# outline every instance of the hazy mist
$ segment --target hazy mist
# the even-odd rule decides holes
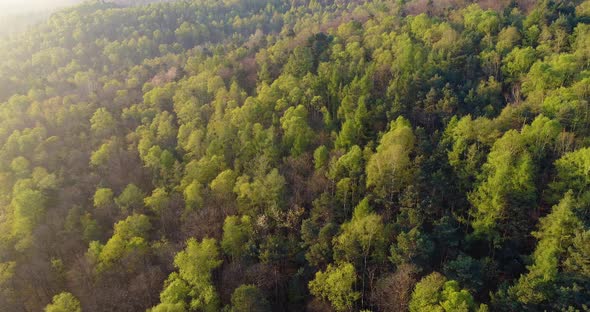
[[[24,13],[43,11],[67,6],[72,5],[76,3],[82,2],[84,0],[0,0],[0,16],[5,15],[23,14]]]

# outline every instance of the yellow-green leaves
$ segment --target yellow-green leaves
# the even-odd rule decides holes
[[[219,299],[212,283],[212,271],[221,265],[222,261],[219,258],[219,251],[215,239],[205,239],[200,243],[193,239],[187,240],[187,247],[176,255],[174,259],[174,264],[178,271],[171,274],[166,281],[165,288],[160,295],[161,304],[155,307],[152,311],[183,311],[187,310],[196,311],[218,311],[219,307]]]
[[[283,116],[280,120],[282,128],[284,132],[283,137],[283,141],[286,147],[290,149],[292,156],[297,156],[305,152],[308,146],[312,141],[314,134],[307,121],[308,115],[307,109],[303,105],[299,105],[296,107],[289,107],[285,112]]]
[[[110,112],[107,111],[106,108],[100,108],[95,111],[90,121],[91,123],[91,129],[97,138],[108,138],[111,134],[115,133],[116,127],[116,121]]]
[[[505,239],[504,235],[522,229],[518,226],[505,228],[506,224],[513,224],[526,219],[526,209],[530,209],[530,205],[534,205],[535,196],[534,175],[534,165],[529,154],[518,141],[519,137],[516,132],[510,131],[497,142],[488,157],[488,161],[484,166],[484,173],[485,179],[468,198],[474,207],[472,224],[476,236],[482,235],[498,244]]]
[[[554,193],[552,200],[555,202],[569,190],[573,191],[575,196],[579,198],[584,205],[590,204],[590,193],[588,190],[590,186],[590,148],[583,148],[566,154],[555,162],[555,166],[557,170],[557,179],[550,185]]]
[[[275,215],[283,208],[282,204],[286,183],[285,178],[281,175],[277,169],[273,169],[265,175],[251,179],[247,176],[242,176],[237,179],[234,191],[237,194],[240,211],[245,214],[257,217],[262,213],[272,214]]]
[[[529,125],[523,127],[520,133],[515,130],[508,131],[498,140],[494,144],[486,162],[483,166],[483,172],[480,176],[480,183],[468,197],[473,206],[472,215],[472,226],[476,237],[487,239],[498,246],[505,240],[523,236],[530,231],[530,213],[536,204],[537,192],[535,181],[537,172],[537,167],[553,149],[556,140],[561,130],[560,124],[541,115]]]
[[[157,214],[161,214],[167,207],[170,201],[168,192],[163,188],[157,188],[152,191],[152,194],[144,199],[144,204]]]
[[[309,288],[312,295],[323,299],[329,301],[336,311],[347,311],[352,309],[355,303],[360,297],[360,293],[354,290],[354,287],[357,279],[355,269],[353,265],[349,263],[342,263],[337,266],[329,265],[325,271],[316,272],[315,279],[309,283]]]
[[[367,259],[374,261],[383,260],[385,255],[385,249],[387,241],[387,235],[386,230],[380,215],[372,211],[367,199],[363,199],[354,210],[352,220],[341,225],[341,234],[334,238],[334,258],[338,261],[343,261],[355,264],[366,263]]]
[[[249,216],[243,216],[240,218],[237,216],[228,216],[225,220],[223,227],[223,237],[221,242],[221,246],[224,252],[235,259],[239,259],[244,256],[246,256],[253,246],[251,241],[253,233],[253,227],[251,219]]]
[[[559,295],[559,284],[564,282],[570,284],[566,281],[558,281],[565,260],[567,260],[570,248],[577,248],[574,243],[583,238],[584,226],[580,219],[575,215],[574,210],[578,204],[575,200],[573,192],[568,192],[558,205],[554,206],[550,214],[540,220],[539,230],[533,234],[539,240],[532,257],[533,264],[528,267],[529,272],[519,278],[517,284],[509,289],[509,294],[524,304],[547,304]],[[576,261],[575,255],[571,260]],[[589,266],[585,264],[586,270]]]
[[[98,188],[95,193],[93,199],[94,207],[101,209],[106,208],[114,203],[113,196],[113,191],[109,188]]]
[[[145,193],[138,187],[134,184],[128,184],[120,195],[115,199],[115,203],[119,206],[121,210],[124,214],[130,212],[131,212],[135,209],[140,208],[143,204]]]
[[[97,268],[99,272],[109,268],[115,263],[124,257],[133,253],[138,256],[142,256],[148,252],[148,232],[151,228],[150,220],[144,215],[134,214],[121,221],[117,222],[114,227],[114,233],[104,246],[97,242],[91,242],[88,254],[91,260],[97,264]]]
[[[81,306],[79,300],[69,292],[63,292],[54,296],[52,300],[52,303],[46,306],[44,312],[82,312]]]
[[[33,231],[45,212],[45,208],[47,198],[40,191],[28,188],[18,189],[15,188],[15,190],[11,204],[14,210],[12,234],[16,240],[15,247],[18,250],[26,250],[32,243],[33,235]]]
[[[416,284],[409,307],[410,312],[466,312],[478,310],[471,294],[466,289],[461,289],[459,283],[453,280],[447,281],[446,277],[435,271],[421,280]],[[485,311],[485,305],[478,309]]]
[[[383,199],[391,201],[394,195],[401,191],[413,178],[415,171],[410,157],[413,150],[416,138],[408,121],[401,116],[397,120],[391,123],[390,130],[384,134],[377,149],[376,153],[371,156],[366,169],[367,175],[367,187],[374,189],[374,193]]]

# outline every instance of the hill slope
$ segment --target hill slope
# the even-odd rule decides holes
[[[441,1],[429,6],[429,1],[231,1],[196,0],[158,3],[139,6],[101,1],[88,2],[58,12],[28,32],[0,40],[0,304],[7,311],[218,311],[492,311],[581,309],[590,302],[589,228],[590,90],[590,1],[490,2]]]

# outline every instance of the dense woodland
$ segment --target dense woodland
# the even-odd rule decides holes
[[[0,311],[148,311],[155,312],[204,311],[589,311],[590,300],[590,0],[493,1],[271,0],[190,0],[134,5],[95,0],[58,12],[31,30],[0,39]]]

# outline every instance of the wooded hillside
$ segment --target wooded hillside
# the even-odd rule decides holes
[[[22,34],[0,39],[0,306],[2,311],[380,311],[586,311],[590,304],[590,0],[494,1],[271,0],[190,0],[130,6],[104,1],[91,1],[53,14],[47,21]]]

